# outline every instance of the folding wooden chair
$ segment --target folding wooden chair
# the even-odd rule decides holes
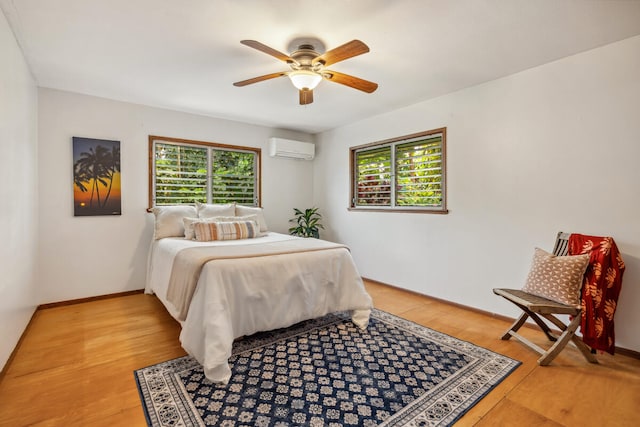
[[[520,290],[512,289],[494,288],[493,292],[513,303],[523,310],[522,314],[505,333],[500,339],[507,340],[513,337],[541,355],[537,363],[542,366],[548,365],[571,340],[590,363],[597,363],[597,360],[587,345],[575,333],[581,321],[581,308],[567,305]],[[553,344],[546,350],[517,333],[530,316]],[[569,233],[558,232],[553,251],[553,255],[566,256],[568,252],[568,245]],[[566,315],[573,316],[571,322],[567,325],[553,315]],[[555,333],[544,321],[540,316],[546,319],[561,330],[560,334]]]

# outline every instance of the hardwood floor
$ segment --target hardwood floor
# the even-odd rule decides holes
[[[146,426],[132,370],[184,355],[178,340],[179,326],[154,296],[137,294],[57,307],[37,311],[0,384],[0,426]],[[378,308],[520,360],[524,363],[458,421],[457,426],[640,426],[640,360],[620,355],[598,354],[599,365],[588,364],[574,347],[567,347],[548,368],[536,365],[537,355],[513,339],[502,342],[499,338],[509,325],[506,321],[369,281],[365,283]],[[523,334],[540,345],[546,344],[542,333],[525,327]]]

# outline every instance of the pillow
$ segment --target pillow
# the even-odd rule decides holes
[[[202,218],[207,218],[217,216],[235,216],[235,203],[223,204],[208,204],[204,203],[196,202],[197,213],[197,217]]]
[[[267,232],[268,230],[267,224],[265,220],[263,212],[263,208],[257,207],[251,207],[240,205],[235,205],[235,216],[244,216],[253,214],[257,215],[258,219],[258,223],[260,227],[260,232]]]
[[[215,218],[206,218],[188,217],[184,217],[183,219],[184,231],[184,235],[185,239],[191,240],[195,239],[195,234],[193,226],[194,222],[203,221],[215,220]]]
[[[251,221],[258,222],[258,217],[255,215],[249,215],[240,217],[232,216],[219,216],[204,218],[193,218],[187,217],[183,218],[184,228],[184,237],[191,240],[195,239],[195,234],[193,224],[196,222],[217,222],[240,221]]]
[[[155,215],[154,236],[155,240],[166,237],[180,237],[184,236],[185,230],[184,232],[183,217],[196,217],[196,207],[189,205],[179,205],[175,206],[164,206],[151,208],[151,212]]]
[[[580,306],[581,290],[584,274],[589,262],[590,255],[586,254],[573,256],[556,256],[536,247],[532,263],[523,291],[568,305],[577,307]]]
[[[193,226],[196,240],[201,241],[226,240],[233,240],[254,238],[258,236],[259,230],[257,223],[254,221],[215,221],[211,222],[207,221],[198,221],[193,223]]]

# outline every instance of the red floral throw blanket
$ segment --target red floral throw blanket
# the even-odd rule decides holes
[[[615,345],[614,318],[625,266],[619,251],[612,237],[599,237],[576,234],[571,234],[569,240],[568,255],[576,255],[590,253],[590,261],[585,273],[581,301],[582,310],[581,331],[584,343],[594,349],[614,354]]]

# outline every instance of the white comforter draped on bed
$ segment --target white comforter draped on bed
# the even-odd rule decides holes
[[[183,348],[203,365],[205,373],[210,380],[218,382],[227,382],[231,374],[228,364],[233,340],[244,335],[289,326],[300,321],[317,317],[336,311],[353,310],[353,322],[363,328],[367,325],[372,302],[366,291],[349,251],[344,247],[317,251],[281,254],[248,258],[216,259],[204,265],[185,320],[180,337]],[[177,310],[165,299],[172,264],[176,254],[183,248],[206,245],[253,245],[265,242],[274,242],[299,238],[270,232],[267,236],[255,239],[214,242],[197,242],[181,239],[164,239],[154,242],[150,256],[147,292],[155,292],[173,316],[177,319]]]

